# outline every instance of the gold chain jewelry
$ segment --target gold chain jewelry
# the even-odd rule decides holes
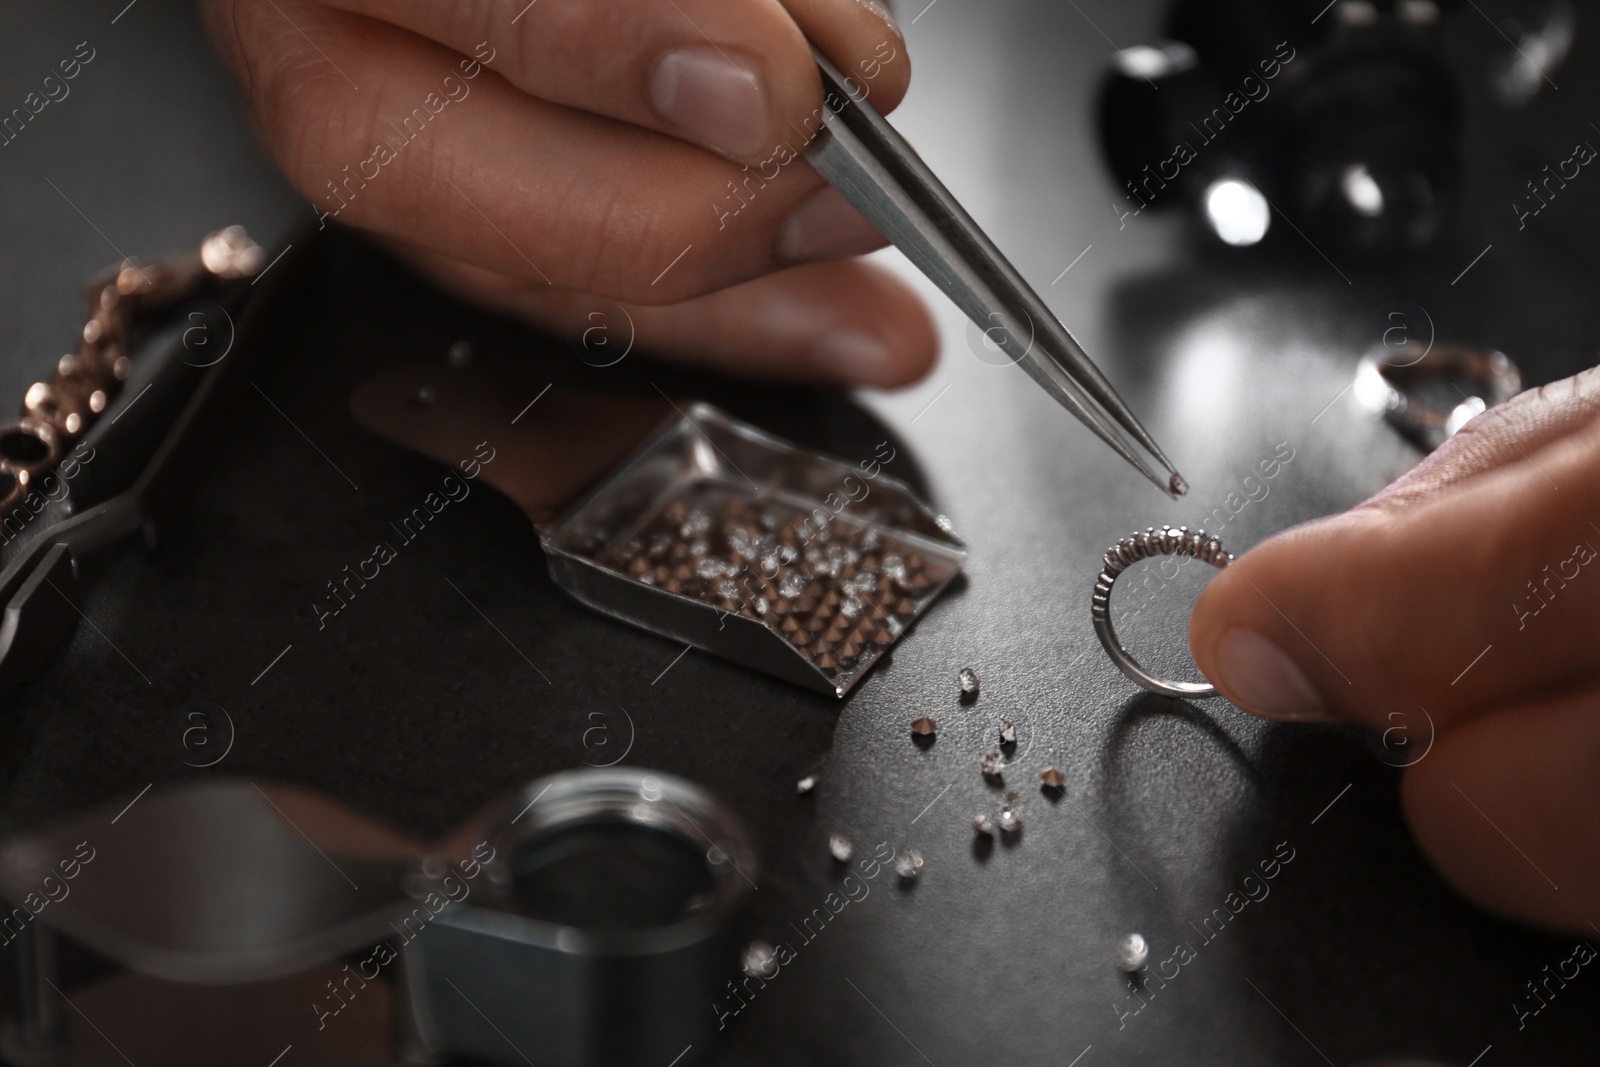
[[[0,518],[22,502],[31,481],[54,467],[65,453],[97,420],[120,391],[130,372],[129,345],[137,326],[209,291],[221,280],[249,277],[260,268],[265,252],[236,224],[206,236],[197,254],[141,265],[130,259],[93,281],[86,290],[86,320],[77,351],[60,357],[53,380],[31,384],[22,403],[22,417],[0,426]]]

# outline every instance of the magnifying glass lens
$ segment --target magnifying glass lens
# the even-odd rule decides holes
[[[553,923],[593,931],[624,931],[662,927],[686,918],[697,900],[703,901],[716,887],[703,852],[673,833],[622,821],[565,827],[528,842],[511,860],[512,893],[524,914]]]

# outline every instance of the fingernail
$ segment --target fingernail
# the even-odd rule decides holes
[[[898,32],[898,26],[893,11],[893,5],[892,0],[863,0],[863,6],[872,11],[884,20],[890,27]]]
[[[1256,631],[1236,627],[1225,633],[1216,648],[1216,660],[1221,677],[1215,681],[1247,709],[1277,720],[1307,722],[1329,721],[1326,705],[1300,668],[1278,647]]]
[[[848,383],[865,384],[883,383],[891,380],[894,362],[892,352],[882,340],[863,330],[848,327],[824,334],[814,342],[810,356],[812,368],[822,377]]]
[[[753,158],[769,145],[771,124],[767,96],[759,71],[732,51],[711,45],[694,45],[671,51],[658,61],[650,77],[649,94],[651,104],[661,118],[690,137],[726,155],[737,158]]]
[[[875,251],[888,243],[832,186],[819,189],[794,209],[780,229],[774,253],[776,260],[792,264],[839,258]]]

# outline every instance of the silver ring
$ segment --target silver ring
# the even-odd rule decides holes
[[[1111,621],[1110,600],[1112,587],[1117,577],[1136,561],[1160,555],[1176,555],[1197,558],[1222,570],[1235,558],[1223,550],[1220,540],[1202,529],[1191,531],[1185,526],[1176,527],[1164,526],[1160,528],[1151,527],[1121,539],[1107,551],[1103,559],[1103,568],[1095,583],[1091,608],[1095,631],[1108,654],[1123,674],[1146,689],[1163,695],[1182,698],[1202,698],[1217,695],[1216,687],[1206,683],[1172,682],[1156,677],[1140,666],[1120,643]]]
[[[1523,389],[1520,369],[1506,355],[1494,349],[1443,343],[1425,346],[1413,341],[1397,349],[1370,351],[1358,364],[1353,387],[1359,402],[1384,418],[1404,436],[1428,452],[1439,447],[1477,414],[1504,403]],[[1442,405],[1436,397],[1449,393]]]

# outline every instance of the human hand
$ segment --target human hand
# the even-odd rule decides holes
[[[1348,722],[1385,730],[1404,723],[1419,749],[1433,727],[1432,748],[1404,772],[1403,809],[1419,844],[1442,874],[1470,899],[1499,914],[1547,928],[1594,933],[1600,918],[1600,561],[1600,373],[1599,368],[1527,393],[1478,417],[1408,475],[1352,511],[1279,533],[1241,556],[1208,585],[1190,615],[1189,640],[1196,664],[1227,698],[1244,710],[1275,720]]]
[[[409,0],[201,0],[208,31],[238,75],[255,122],[279,166],[320,215],[371,232],[441,285],[558,331],[580,335],[596,314],[628,313],[641,349],[754,376],[841,384],[900,385],[922,376],[937,351],[933,323],[912,290],[886,272],[847,258],[886,242],[799,157],[820,124],[823,95],[806,40],[810,38],[886,112],[900,101],[910,76],[904,40],[877,0],[616,0],[607,4],[496,0],[454,4]]]

